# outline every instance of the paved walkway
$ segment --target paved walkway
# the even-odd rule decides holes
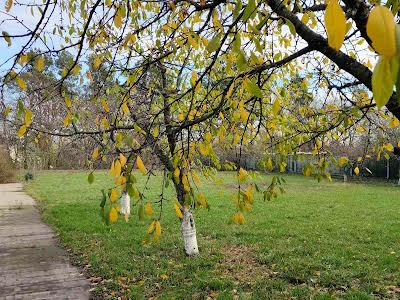
[[[45,224],[41,220],[40,214],[34,206],[34,200],[21,191],[22,184],[0,184],[0,299],[89,299],[89,283],[77,269],[69,263],[66,252],[57,245],[57,240],[53,231]]]

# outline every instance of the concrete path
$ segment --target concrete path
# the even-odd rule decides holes
[[[21,191],[22,184],[0,184],[0,299],[89,299],[89,283],[79,271],[79,270],[70,264],[66,252],[57,245],[57,240],[51,228],[42,222],[40,215],[36,208],[34,200]]]

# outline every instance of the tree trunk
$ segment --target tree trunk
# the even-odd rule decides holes
[[[199,254],[199,252],[197,242],[196,229],[193,214],[188,210],[184,208],[183,209],[183,218],[181,224],[182,237],[183,237],[185,253],[189,256],[193,256]]]
[[[199,250],[198,250],[196,230],[195,224],[194,217],[190,210],[190,209],[185,208],[185,200],[186,192],[182,183],[182,181],[178,182],[174,181],[174,183],[179,203],[181,204],[182,208],[183,217],[181,221],[181,228],[182,236],[184,243],[184,249],[185,253],[189,256],[193,256],[199,254]]]

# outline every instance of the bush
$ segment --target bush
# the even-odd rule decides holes
[[[0,183],[6,183],[15,182],[16,178],[16,170],[11,158],[9,154],[4,148],[0,146]]]

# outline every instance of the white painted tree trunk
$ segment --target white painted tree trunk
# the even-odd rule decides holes
[[[184,243],[185,253],[189,256],[193,256],[199,254],[198,246],[197,241],[195,224],[193,214],[188,210],[184,208],[183,209],[183,217],[181,225],[182,234]]]

